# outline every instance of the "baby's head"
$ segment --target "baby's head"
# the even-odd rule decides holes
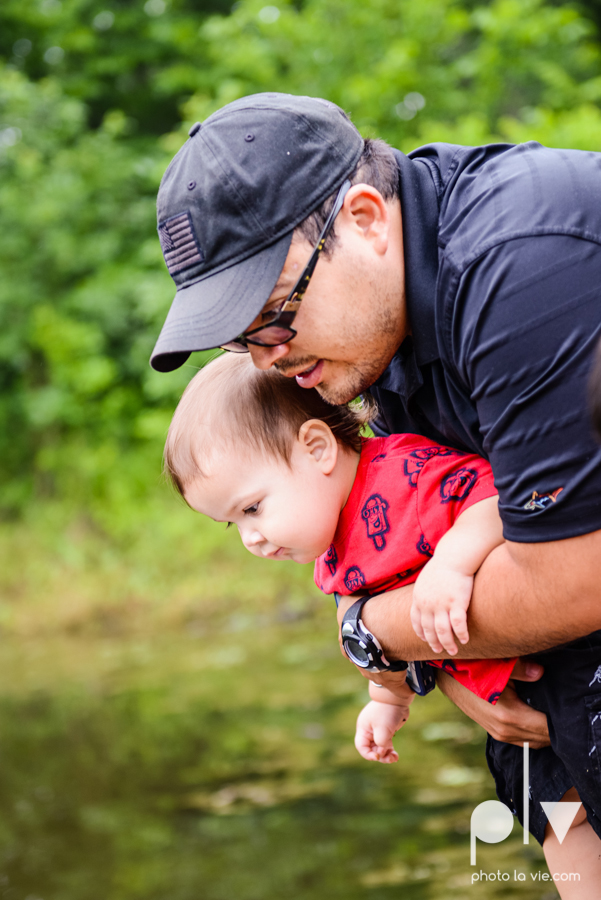
[[[316,391],[300,388],[294,379],[286,378],[273,370],[261,371],[255,368],[248,354],[225,354],[204,367],[189,384],[174,414],[165,446],[165,470],[172,482],[191,507],[217,521],[236,523],[245,547],[257,556],[308,562],[323,554],[332,541],[338,518],[352,486],[357,467],[361,428],[371,419],[370,407],[329,406]]]

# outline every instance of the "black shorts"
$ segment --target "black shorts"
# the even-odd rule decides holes
[[[530,657],[545,667],[545,673],[539,682],[515,682],[517,693],[528,705],[547,714],[551,747],[530,751],[529,830],[542,845],[547,819],[541,807],[541,801],[558,801],[572,785],[577,789],[591,825],[601,839],[601,630],[585,638]],[[488,765],[494,778],[499,799],[509,807],[523,824],[523,749],[494,739],[489,736],[486,751]]]

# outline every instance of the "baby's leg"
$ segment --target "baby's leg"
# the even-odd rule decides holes
[[[558,879],[553,881],[562,900],[598,900],[601,890],[601,841],[586,818],[585,808],[581,806],[563,842],[560,844],[549,823],[546,828],[543,848],[550,873]],[[560,802],[578,802],[580,798],[575,788],[570,788]],[[580,880],[562,881],[561,876],[571,875],[580,876]]]

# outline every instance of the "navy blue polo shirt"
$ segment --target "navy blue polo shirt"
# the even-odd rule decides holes
[[[432,143],[405,156],[397,151],[404,242],[406,299],[411,331],[382,376],[370,388],[381,410],[373,430],[379,435],[407,432],[421,434],[453,447],[479,453],[492,463],[506,539],[521,542],[542,542],[584,534],[601,528],[601,450],[593,436],[588,409],[587,385],[595,347],[601,333],[601,153],[549,149],[531,142],[521,145],[491,145],[475,148]]]

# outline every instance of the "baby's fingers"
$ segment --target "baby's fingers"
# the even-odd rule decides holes
[[[433,614],[429,612],[424,612],[421,621],[425,639],[435,653],[441,653],[443,648],[439,640],[436,627],[435,618]]]
[[[427,641],[422,627],[422,616],[418,607],[413,603],[410,610],[410,617],[412,625],[416,634],[422,641]]]
[[[379,752],[378,761],[387,764],[391,763],[395,763],[399,760],[398,754],[393,748],[390,748],[386,750],[381,749]]]
[[[454,632],[459,641],[463,644],[469,643],[469,634],[467,624],[467,618],[466,611],[461,608],[452,608],[450,612],[450,621]]]
[[[373,732],[365,729],[357,729],[355,737],[355,746],[360,755],[367,760],[374,761],[379,761],[379,752],[373,738]]]
[[[438,610],[435,615],[435,626],[438,639],[443,648],[451,655],[457,654],[457,648],[454,637],[448,612],[445,610]]]

